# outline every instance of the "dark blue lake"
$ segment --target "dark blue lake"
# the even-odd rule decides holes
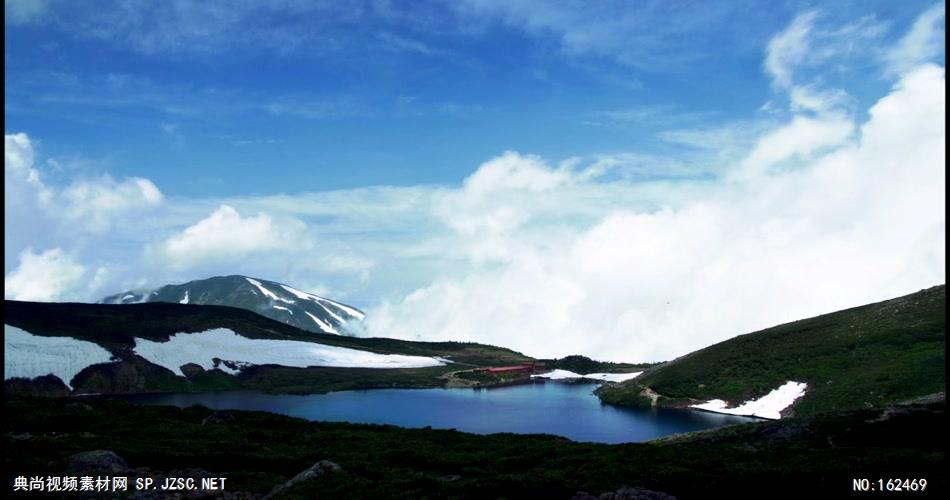
[[[316,395],[273,395],[252,391],[136,395],[122,398],[137,404],[187,406],[198,404],[214,409],[263,410],[313,420],[397,425],[407,427],[453,428],[462,431],[481,434],[505,432],[555,434],[577,441],[612,443],[645,441],[673,434],[753,421],[757,419],[689,410],[667,409],[629,409],[603,404],[592,392],[597,384],[568,384],[549,381],[489,389],[383,389],[348,391]]]

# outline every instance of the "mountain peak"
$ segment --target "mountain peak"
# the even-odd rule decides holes
[[[101,299],[98,303],[115,304],[127,304],[149,302],[166,302],[170,303],[223,305],[250,310],[262,315],[305,330],[319,333],[344,334],[365,318],[365,313],[356,308],[327,298],[303,291],[279,282],[241,275],[226,275],[191,281],[181,284],[163,286],[154,290],[121,292]]]

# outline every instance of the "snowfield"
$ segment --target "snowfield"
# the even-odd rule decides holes
[[[690,407],[713,412],[745,416],[752,416],[770,419],[781,419],[780,412],[791,405],[796,400],[804,395],[807,388],[807,384],[793,381],[789,381],[778,388],[773,390],[768,394],[758,399],[748,401],[735,408],[728,408],[728,403],[722,400],[716,399]]]
[[[243,337],[228,329],[219,328],[196,333],[180,333],[173,335],[168,342],[157,342],[136,338],[135,352],[150,362],[164,367],[183,377],[181,366],[187,363],[195,363],[208,370],[216,367],[213,358],[234,362],[239,366],[272,364],[290,367],[324,366],[329,367],[394,368],[417,368],[444,365],[442,361],[428,357],[401,355],[386,355],[353,349],[292,340],[252,339]],[[219,363],[217,368],[232,374],[239,372]]]
[[[611,382],[621,382],[635,378],[643,372],[619,373],[594,373],[583,375],[569,371],[560,369],[555,369],[550,372],[531,376],[535,378],[544,378],[553,380],[576,379],[580,378],[601,380]]]
[[[80,371],[91,365],[110,362],[112,357],[111,353],[97,344],[68,337],[52,337],[36,336],[22,329],[4,324],[4,342],[5,346],[4,363],[5,379],[20,377],[33,378],[51,374],[56,376],[72,389],[71,381]]]

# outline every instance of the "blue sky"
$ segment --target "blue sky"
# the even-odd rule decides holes
[[[662,358],[755,328],[943,283],[943,179],[943,130],[944,2],[925,1],[613,2],[424,1],[420,2],[260,2],[8,0],[5,5],[5,181],[5,296],[33,300],[91,300],[123,290],[237,272],[285,282],[368,309],[372,334],[408,337],[500,342],[541,356],[580,353],[629,360]],[[674,318],[686,315],[709,317],[703,332]],[[909,225],[892,219],[913,210],[934,213]],[[913,172],[887,158],[924,156]],[[907,112],[890,113],[891,101]]]
[[[758,108],[775,96],[762,66],[763,47],[793,16],[814,6],[804,2],[725,3],[698,9],[692,2],[607,3],[595,10],[580,2],[566,2],[562,11],[538,2],[274,2],[267,8],[253,7],[260,2],[132,2],[124,5],[34,1],[40,10],[8,20],[6,32],[6,129],[25,130],[42,141],[42,154],[67,168],[151,178],[169,196],[218,196],[324,190],[371,185],[459,183],[484,159],[512,148],[555,159],[629,151],[656,154],[670,149],[656,134],[666,129],[696,127],[755,116]],[[830,30],[862,22],[881,31],[875,42],[895,41],[929,2],[860,2],[836,2],[816,21]],[[854,53],[853,65],[822,76],[852,84],[854,98],[868,102],[889,86],[886,80],[864,78],[873,57]]]

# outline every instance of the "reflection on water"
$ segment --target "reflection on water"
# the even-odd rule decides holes
[[[137,404],[187,406],[199,404],[215,409],[263,410],[311,420],[399,425],[405,427],[430,427],[484,434],[503,432],[556,434],[577,441],[615,443],[644,441],[672,434],[712,428],[729,424],[749,422],[755,419],[690,410],[662,409],[631,409],[602,404],[592,392],[597,384],[568,384],[548,381],[493,389],[380,389],[348,391],[316,395],[272,395],[253,391],[183,394],[156,394],[127,396],[122,398]]]

